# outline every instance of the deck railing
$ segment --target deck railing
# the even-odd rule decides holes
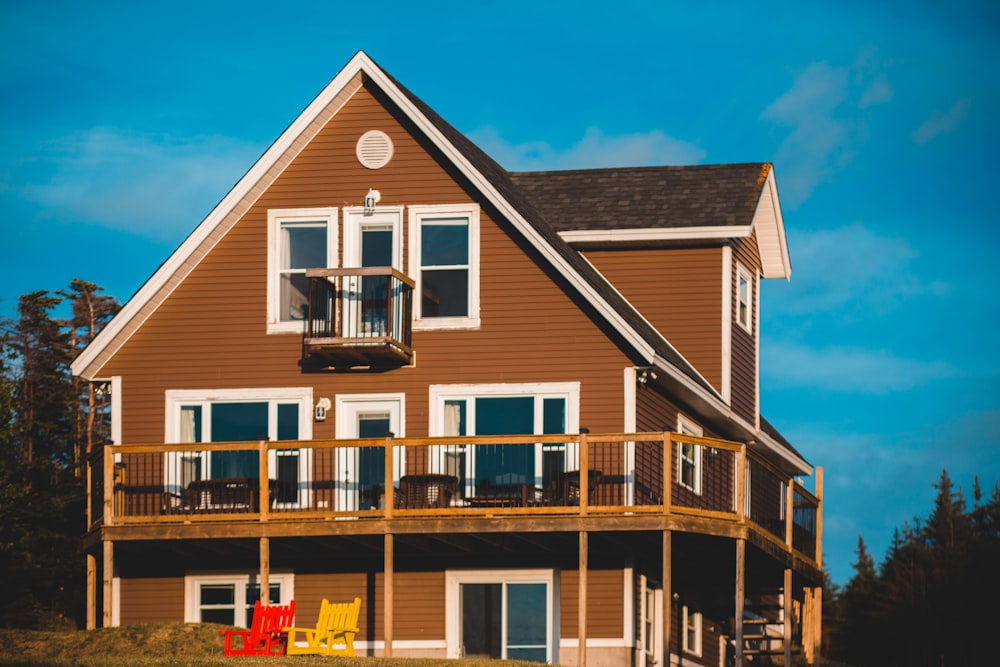
[[[736,522],[747,520],[810,558],[815,558],[820,500],[742,443],[668,433],[526,435],[424,438],[382,438],[345,440],[136,445],[108,446],[91,461],[91,526],[228,519],[285,520],[300,518],[332,518],[379,519],[426,515],[471,516],[495,513],[557,515],[618,514],[684,514]]]

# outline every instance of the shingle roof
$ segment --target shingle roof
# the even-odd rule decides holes
[[[760,198],[763,184],[770,167],[770,163],[743,163],[706,165],[645,167],[510,173],[512,182],[556,231],[656,228],[749,226]]]

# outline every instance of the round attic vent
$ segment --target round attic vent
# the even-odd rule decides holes
[[[387,134],[378,130],[371,130],[363,134],[357,142],[356,151],[359,162],[368,169],[379,169],[388,164],[393,154],[393,143]]]

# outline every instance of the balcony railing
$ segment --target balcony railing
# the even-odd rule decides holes
[[[367,267],[348,269],[311,269],[306,272],[309,283],[309,311],[303,343],[303,360],[306,365],[320,367],[395,366],[409,364],[413,355],[411,333],[413,280],[391,267]]]
[[[479,516],[628,516],[671,515],[756,525],[760,533],[816,560],[820,499],[740,443],[669,433],[541,435],[218,443],[108,446],[91,460],[91,526],[227,520],[276,521],[325,518],[382,519],[428,516],[465,518]]]

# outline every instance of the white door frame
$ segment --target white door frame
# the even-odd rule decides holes
[[[358,439],[358,417],[365,413],[380,412],[389,413],[390,430],[397,438],[405,437],[405,393],[381,393],[379,394],[353,394],[337,395],[335,399],[335,435],[337,439]],[[356,511],[359,507],[359,492],[357,474],[359,456],[357,448],[343,447],[336,450],[336,511]],[[394,452],[393,463],[393,478],[397,483],[405,467],[405,449],[399,448]]]

